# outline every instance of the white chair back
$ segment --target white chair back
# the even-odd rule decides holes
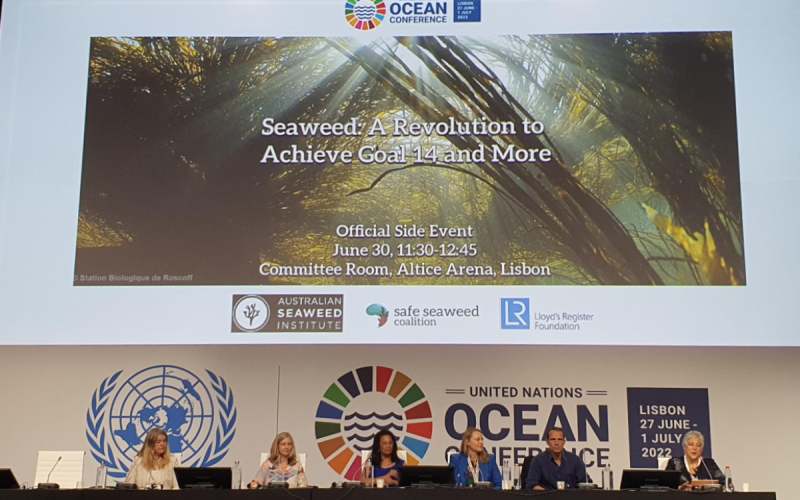
[[[362,467],[368,460],[372,450],[365,450],[361,452],[362,463]],[[407,450],[398,450],[398,458],[404,462],[408,461],[407,460]]]
[[[669,457],[658,457],[658,464],[657,468],[660,470],[665,470],[670,459]]]
[[[449,464],[452,456],[459,453],[458,451],[452,450],[446,454],[446,459],[448,464]]]
[[[34,485],[41,483],[58,483],[61,489],[75,489],[79,482],[83,482],[83,469],[84,465],[85,451],[39,451],[38,456]]]
[[[170,453],[171,457],[174,457],[175,462],[175,466],[179,467],[182,466],[182,453]]]

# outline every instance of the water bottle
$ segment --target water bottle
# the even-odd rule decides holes
[[[101,489],[106,487],[107,481],[107,470],[105,462],[101,462],[100,468],[98,467],[96,475],[95,488]]]
[[[242,489],[242,472],[239,461],[235,461],[234,465],[233,474],[233,489]]]
[[[510,490],[512,482],[510,460],[508,459],[504,459],[502,469],[502,490]]]
[[[515,464],[513,468],[513,474],[512,478],[513,482],[513,490],[521,490],[521,468],[522,468],[521,464]]]
[[[374,475],[374,469],[372,465],[368,463],[364,467],[365,486],[370,489],[373,485]]]
[[[609,464],[606,464],[602,471],[602,490],[613,490],[613,472]]]
[[[734,492],[735,490],[732,475],[731,468],[730,466],[726,466],[725,471],[725,491],[728,492]]]

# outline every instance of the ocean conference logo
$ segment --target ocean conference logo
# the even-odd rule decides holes
[[[315,436],[322,457],[335,472],[347,480],[356,481],[361,479],[362,451],[370,450],[375,435],[379,430],[389,429],[398,439],[398,448],[407,451],[407,465],[418,465],[428,451],[433,432],[433,423],[430,405],[422,389],[407,375],[392,368],[380,366],[364,366],[343,374],[327,388],[317,408],[315,423]]]
[[[125,478],[136,454],[141,450],[146,433],[153,428],[163,429],[168,437],[171,453],[180,453],[183,466],[198,467],[211,467],[225,458],[236,433],[237,414],[233,391],[223,378],[207,369],[201,378],[188,369],[173,365],[156,365],[140,370],[123,381],[121,370],[104,379],[94,392],[86,416],[87,427],[86,436],[96,462],[105,464],[111,477],[117,479]]]
[[[424,0],[387,1],[381,0],[346,0],[345,9],[345,19],[354,28],[360,31],[368,31],[376,28],[385,21],[391,24],[413,25],[424,24],[443,24],[448,22],[448,2]],[[456,0],[456,8],[453,22],[471,22],[480,21],[480,0]]]
[[[382,0],[347,0],[345,7],[345,17],[348,23],[356,29],[363,31],[368,31],[374,29],[382,23],[386,14],[386,3]]]
[[[343,332],[343,295],[273,295],[251,294],[249,295],[234,295],[231,316],[231,333],[242,333],[283,332],[288,333]]]

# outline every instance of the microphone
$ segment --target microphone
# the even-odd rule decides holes
[[[157,483],[152,473],[152,470],[148,469],[148,478],[150,481],[150,485],[149,483],[148,488],[152,490],[163,489],[163,485]]]
[[[62,456],[59,456],[47,476],[46,483],[40,483],[36,486],[40,489],[59,489],[60,485],[56,483],[50,483],[50,478],[53,472],[62,459]]]
[[[597,486],[593,483],[591,483],[588,477],[588,470],[585,461],[584,455],[586,450],[585,451],[585,447],[581,452],[580,459],[584,466],[584,473],[585,477],[584,482],[578,484],[579,489],[593,489]]]
[[[582,459],[583,465],[584,465],[585,479],[584,483],[589,483],[587,465],[586,467],[585,460],[586,459]]]
[[[705,463],[705,462],[702,457],[700,457],[700,461],[703,465],[708,475],[710,480],[712,480],[716,479],[710,472],[710,471]]]
[[[473,488],[492,488],[492,483],[488,481],[480,468],[480,461],[477,467],[477,481],[474,481]]]
[[[48,474],[46,483],[47,482],[48,484],[52,473],[55,469],[58,464],[62,460],[62,456],[59,456]]]

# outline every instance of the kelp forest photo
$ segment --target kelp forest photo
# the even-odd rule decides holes
[[[77,238],[76,284],[311,285],[740,285],[746,284],[732,44],[730,32],[515,36],[480,38],[435,36],[386,38],[367,42],[346,38],[92,38],[89,66],[84,153]],[[91,276],[176,276],[142,283],[134,279],[100,280]]]

